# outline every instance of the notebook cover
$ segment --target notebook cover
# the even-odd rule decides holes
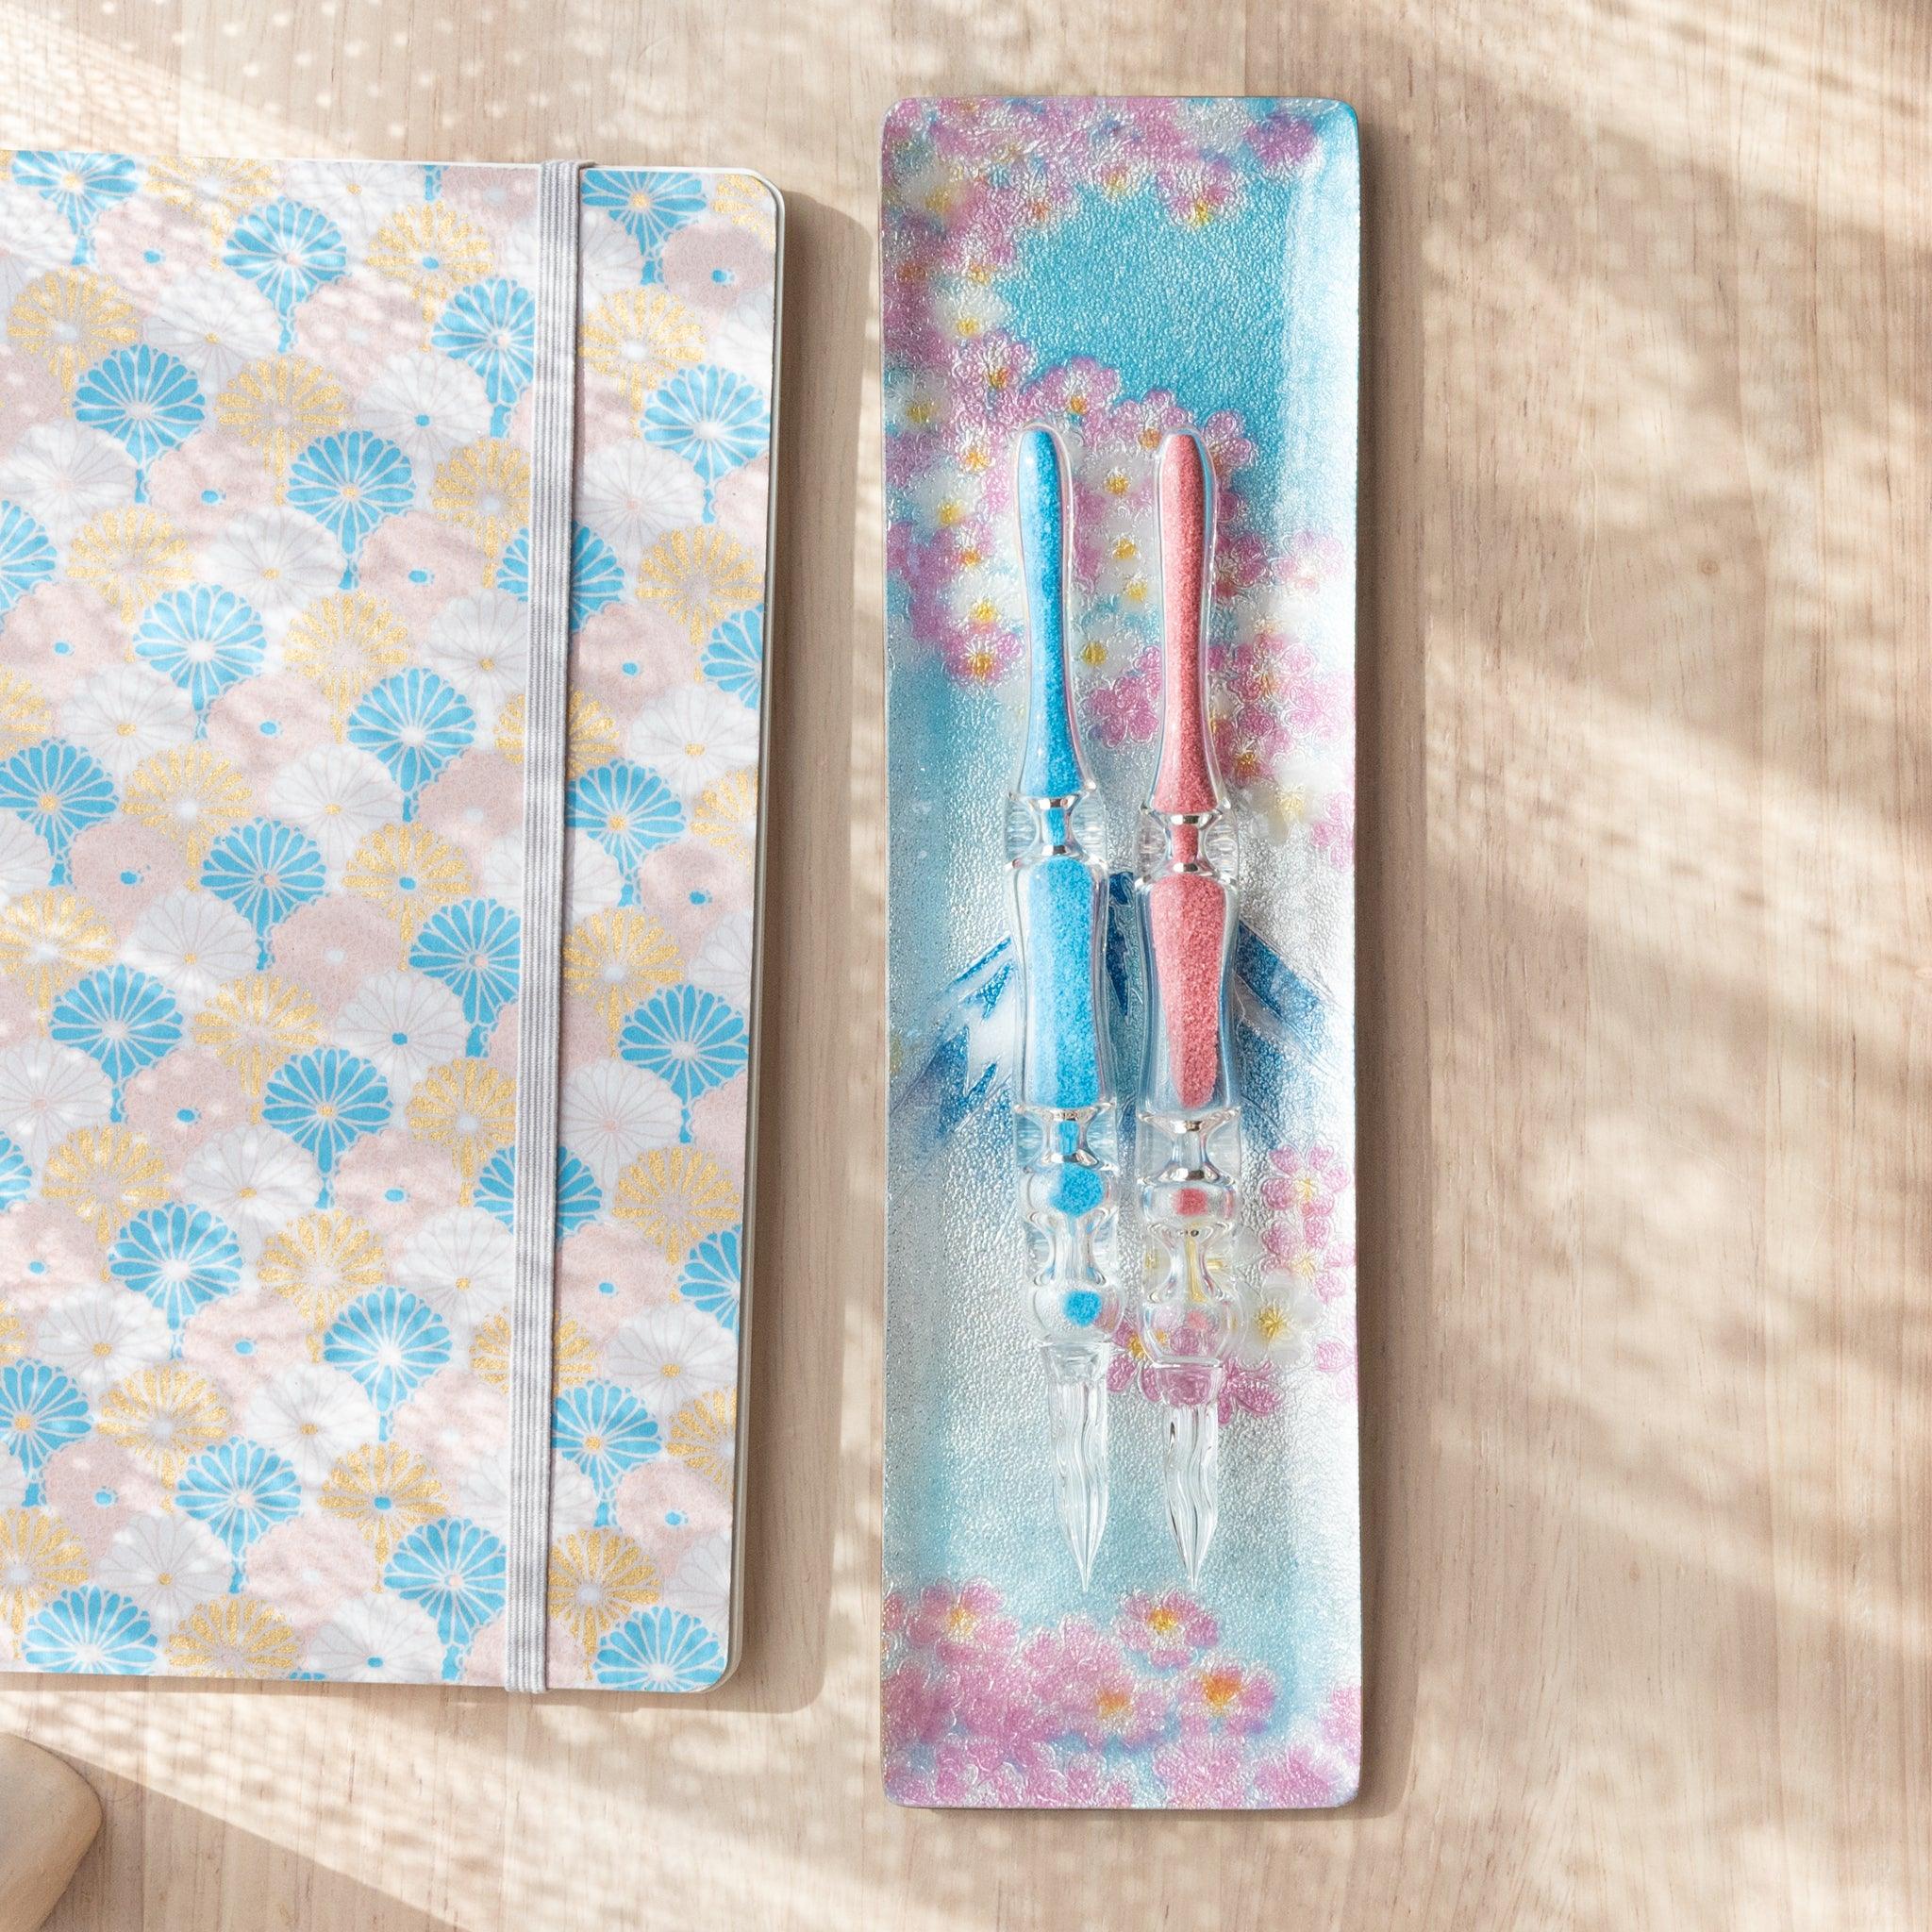
[[[539,168],[19,153],[0,185],[0,1666],[35,1671],[501,1684],[505,1672],[512,1240],[533,436]],[[548,1605],[548,1683],[691,1691],[730,1668],[738,1610],[733,1529],[756,941],[758,775],[778,255],[776,195],[742,173],[588,168],[579,177],[578,320]]]
[[[1346,106],[1320,100],[910,100],[885,124],[882,223],[889,767],[891,1101],[889,1118],[883,1676],[884,1781],[907,1805],[1273,1808],[1342,1804],[1357,1789],[1361,1696],[1354,1241],[1354,559],[1359,211],[1357,125]],[[1056,1513],[1042,1373],[1025,1321],[1010,1090],[1018,998],[1003,841],[1026,708],[1025,624],[1012,494],[1014,435],[1035,422],[1061,434],[1073,474],[1069,635],[1078,730],[1107,809],[1111,917],[1105,961],[1115,1063],[1132,1094],[1145,995],[1131,903],[1136,813],[1147,795],[1161,707],[1155,458],[1166,431],[1200,431],[1218,480],[1209,665],[1213,743],[1239,810],[1242,865],[1234,988],[1245,1224],[1253,1241],[1241,1348],[1222,1399],[1222,1518],[1197,1589],[1188,1589],[1163,1507],[1158,1408],[1142,1394],[1140,1339],[1123,1323],[1111,1372],[1111,1515],[1085,1593]],[[1128,1212],[1119,1252],[1139,1252]]]

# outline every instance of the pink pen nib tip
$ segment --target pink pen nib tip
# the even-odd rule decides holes
[[[1209,1403],[1169,1408],[1164,1474],[1169,1519],[1191,1589],[1196,1586],[1218,1524],[1219,1478],[1219,1421],[1216,1404]]]

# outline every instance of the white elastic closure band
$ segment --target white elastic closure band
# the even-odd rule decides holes
[[[527,684],[524,771],[524,864],[515,1125],[509,1422],[509,1515],[507,1569],[505,1685],[509,1690],[542,1691],[546,1663],[560,995],[575,441],[579,225],[578,162],[554,160],[541,166],[538,214],[538,280],[534,351]]]

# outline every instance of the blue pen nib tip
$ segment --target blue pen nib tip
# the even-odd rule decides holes
[[[1103,1374],[1063,1378],[1049,1362],[1051,1423],[1058,1509],[1084,1591],[1088,1589],[1106,1524],[1108,1507],[1108,1393]]]

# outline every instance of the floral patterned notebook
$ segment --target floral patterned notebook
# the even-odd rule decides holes
[[[733,1535],[756,980],[761,688],[775,367],[779,203],[745,173],[530,166],[238,161],[19,151],[0,179],[0,1666],[14,1670],[699,1690],[731,1668],[738,1607]]]
[[[1342,1804],[1358,1785],[1361,1694],[1354,1240],[1354,582],[1359,176],[1355,116],[1332,100],[908,100],[884,127],[882,227],[890,841],[890,1035],[883,1659],[884,1779],[893,1799],[921,1806],[1279,1808]],[[1133,1314],[1153,1263],[1133,1140],[1147,1006],[1137,878],[1163,714],[1162,465],[1188,448],[1214,536],[1206,588],[1206,726],[1240,844],[1225,1049],[1241,1115],[1217,1156],[1239,1172],[1240,1227],[1208,1261],[1232,1295],[1193,1441],[1219,1445],[1219,1518],[1191,1583],[1168,1499],[1158,1326]],[[1074,1164],[1105,1081],[1054,1105],[1056,1193],[1024,1196],[1039,1239],[1030,1263],[1019,1175],[1041,1102],[1016,1104],[1024,962],[1016,951],[1008,857],[1093,874],[1080,967],[1053,995],[1084,1004],[1088,1067],[1110,1056],[1120,1092],[1118,1195]],[[1069,715],[1094,790],[1024,775],[1042,692]],[[1033,458],[1045,429],[1064,452],[1065,548],[1022,538]],[[1039,671],[1041,556],[1066,641]],[[1073,1391],[1087,1432],[1050,1437],[1050,1405]],[[1083,1239],[1098,1242],[1100,1270],[1058,1273]]]

